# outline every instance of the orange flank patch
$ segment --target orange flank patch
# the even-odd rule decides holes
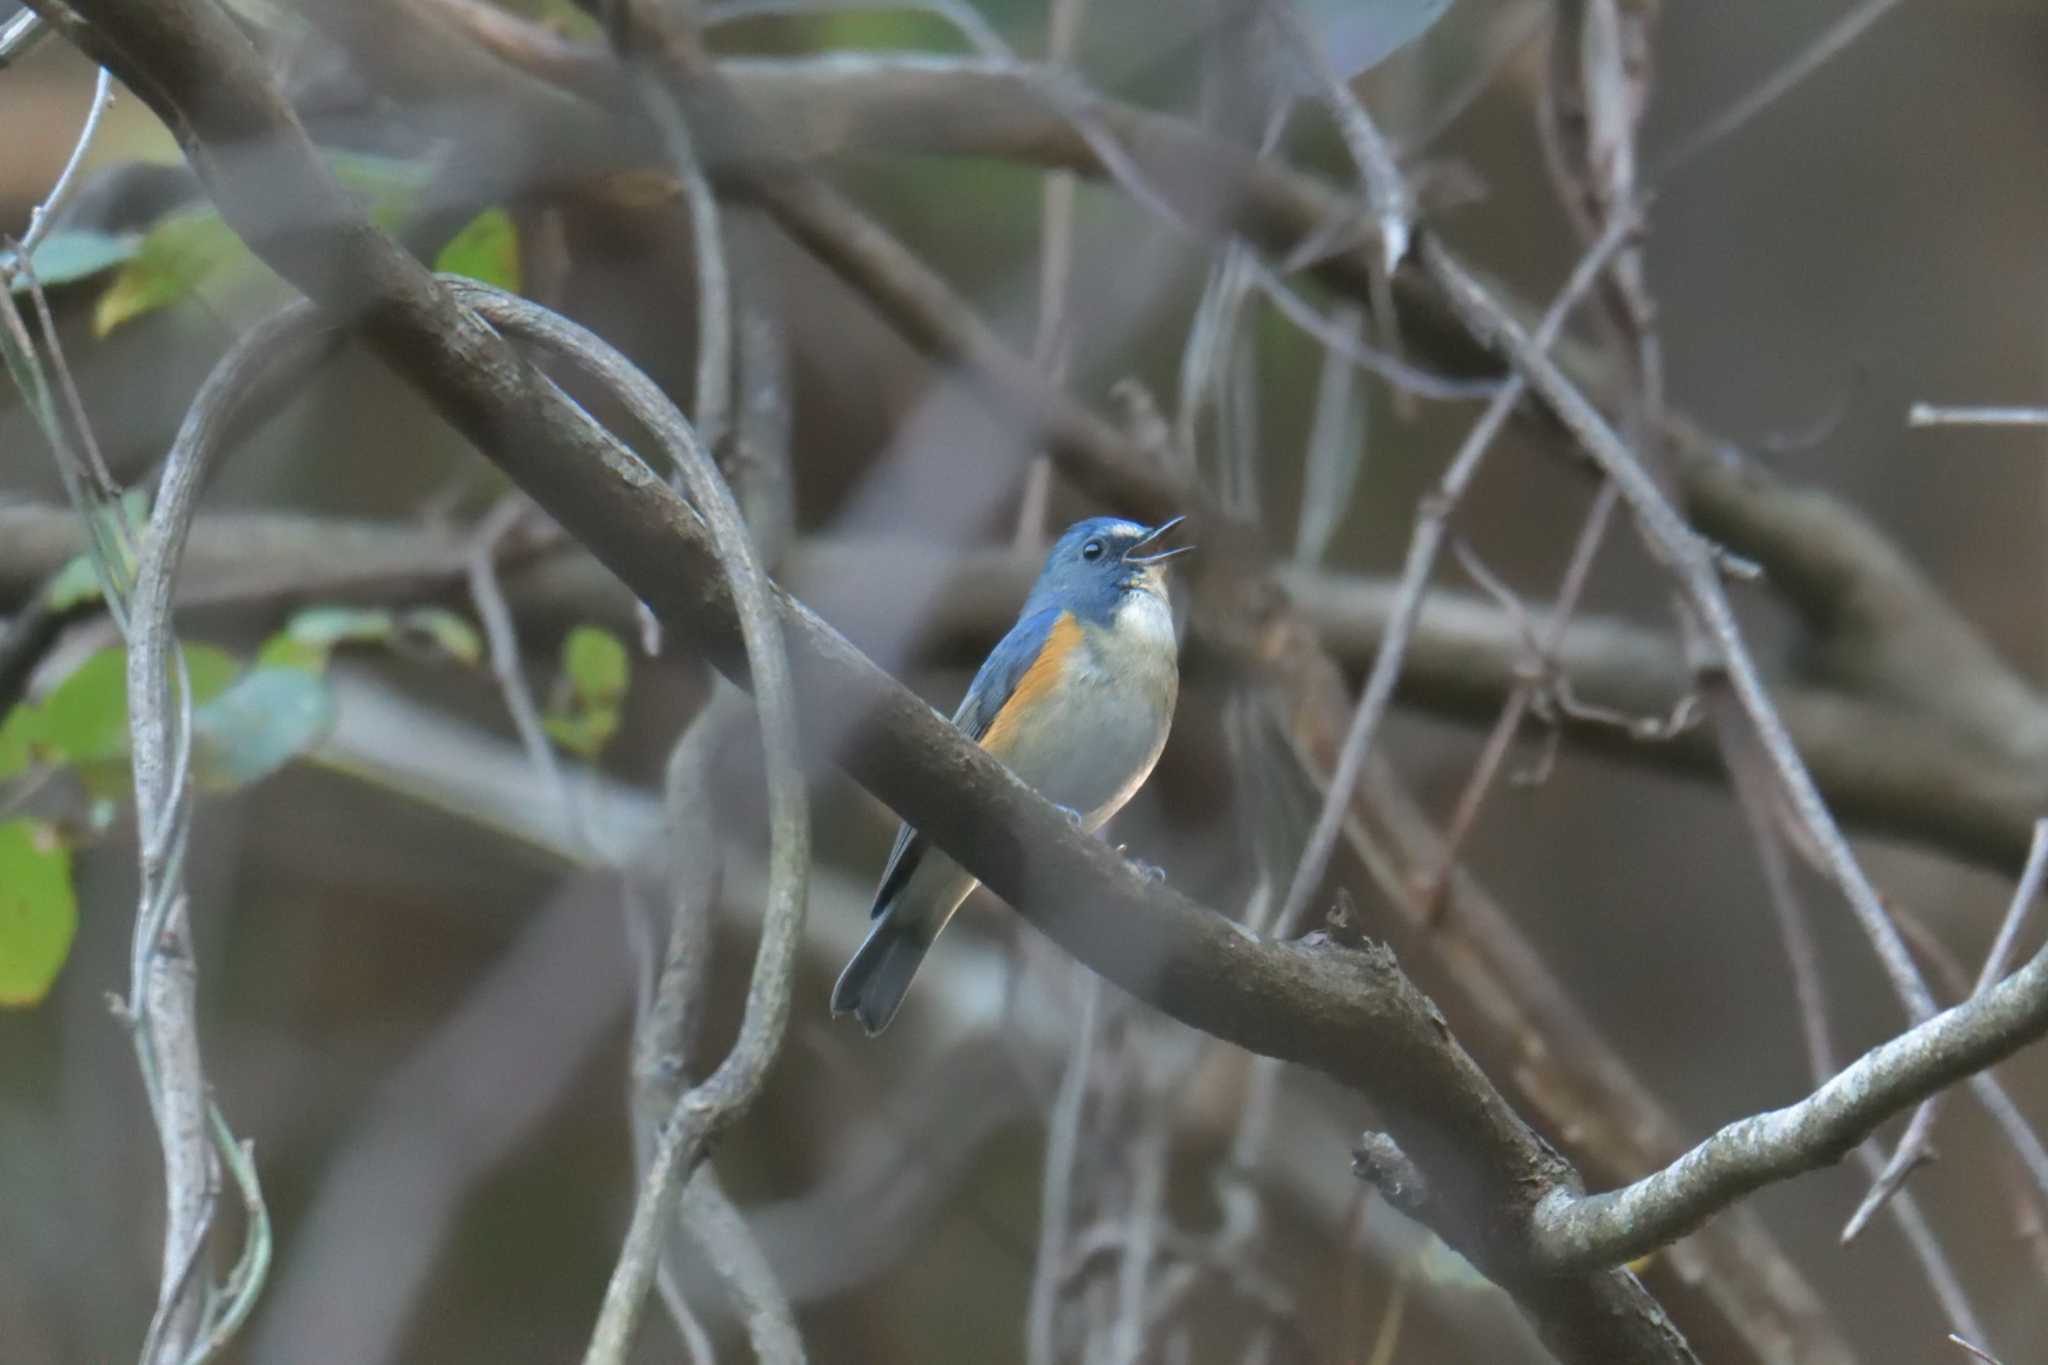
[[[1082,627],[1072,613],[1063,611],[1055,620],[1037,657],[1019,679],[1013,692],[996,716],[981,741],[982,747],[997,757],[1006,757],[1018,736],[1020,718],[1048,699],[1063,676],[1067,662],[1083,643]]]

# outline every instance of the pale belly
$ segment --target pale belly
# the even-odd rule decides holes
[[[1155,688],[1110,683],[1106,678],[1082,673],[1049,700],[1048,712],[1061,718],[1059,724],[1021,730],[1004,762],[1023,780],[1053,802],[1080,813],[1087,828],[1094,830],[1114,815],[1147,779],[1162,751],[1170,723],[1171,697],[1161,707]]]
[[[1164,747],[1177,697],[1177,669],[1170,616],[1159,602],[1158,619],[1143,630],[1125,630],[1112,637],[1090,631],[1088,664],[1074,670],[1041,710],[1056,723],[1019,727],[1004,761],[1017,776],[1054,803],[1077,812],[1090,832],[1107,822],[1147,780]],[[905,921],[934,937],[973,888],[976,879],[934,849],[921,860],[896,904]],[[1131,642],[1119,649],[1118,638]]]

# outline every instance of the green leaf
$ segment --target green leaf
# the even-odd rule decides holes
[[[570,630],[563,647],[563,667],[578,699],[589,705],[613,704],[625,694],[629,678],[629,655],[623,643],[609,631],[591,625],[580,625]]]
[[[336,711],[333,692],[322,677],[294,668],[264,667],[251,672],[194,712],[194,773],[199,782],[214,788],[232,788],[260,781],[324,739],[332,728]]]
[[[139,233],[110,234],[93,230],[70,229],[51,232],[36,248],[31,259],[33,277],[46,288],[79,281],[111,270],[136,256],[144,237]],[[28,276],[15,280],[13,288],[16,293],[26,292],[29,286]],[[16,254],[11,251],[0,255],[0,268],[11,266]]]
[[[94,336],[103,337],[126,322],[185,299],[223,268],[238,263],[253,265],[254,259],[218,213],[209,207],[176,212],[156,222],[144,236],[134,256],[124,264],[96,303],[93,319]]]
[[[76,931],[76,898],[72,882],[70,853],[57,838],[54,828],[45,822],[24,819],[0,823],[0,1007],[24,1007],[38,1004],[46,995],[68,955]]]
[[[317,674],[325,670],[333,648],[346,643],[382,644],[390,640],[395,628],[394,614],[384,609],[335,606],[305,608],[291,616],[284,631],[266,641],[259,651],[257,665]]]
[[[152,224],[96,303],[93,320],[94,336],[103,337],[120,325],[193,296],[203,286],[218,280],[268,278],[257,261],[215,209],[209,206],[183,209]],[[417,203],[430,175],[422,163],[364,153],[329,152],[325,155],[337,179],[360,200],[375,225],[389,232],[400,227]]]
[[[128,751],[128,710],[126,702],[126,649],[117,645],[94,654],[62,681],[41,704],[38,741],[56,760],[76,764],[99,763],[125,758]],[[206,645],[189,645],[184,652],[196,708],[227,689],[241,666],[226,652]]]
[[[445,608],[427,607],[413,610],[404,614],[399,623],[403,637],[417,637],[425,640],[436,650],[462,664],[473,667],[481,663],[483,656],[483,641],[477,629],[466,617]]]
[[[40,710],[32,705],[22,702],[10,709],[0,721],[0,781],[12,777],[26,770],[35,759],[35,751],[40,739],[42,720]]]
[[[506,209],[494,207],[485,210],[458,231],[442,248],[434,262],[435,272],[462,275],[510,292],[520,292],[522,281],[517,228]]]
[[[595,760],[616,732],[619,724],[618,707],[608,706],[551,714],[542,719],[543,728],[559,747],[587,760]]]
[[[294,641],[325,651],[344,643],[383,643],[389,639],[395,627],[394,614],[384,609],[329,606],[308,608],[295,613],[288,623],[286,632]]]
[[[328,662],[328,651],[293,638],[289,633],[280,633],[267,638],[259,650],[255,663],[258,668],[288,668],[315,674],[323,672]]]
[[[334,606],[305,608],[292,616],[284,632],[269,639],[259,651],[258,667],[279,667],[316,675],[325,671],[334,648],[344,644],[384,644],[390,642],[396,629],[395,615],[386,609]]]
[[[567,689],[558,689],[543,720],[544,728],[559,746],[586,759],[595,759],[620,727],[620,703],[627,689],[630,669],[628,651],[615,635],[597,626],[581,625],[571,630],[563,644],[563,677]]]

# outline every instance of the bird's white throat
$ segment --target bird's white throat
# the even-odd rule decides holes
[[[1142,590],[1126,593],[1116,610],[1115,627],[1118,635],[1131,643],[1174,651],[1176,643],[1172,611],[1162,591]]]

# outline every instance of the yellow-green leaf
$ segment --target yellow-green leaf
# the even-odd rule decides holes
[[[521,288],[522,280],[517,229],[509,213],[501,207],[484,210],[458,231],[443,247],[435,259],[434,268],[437,272],[462,275],[516,294]]]
[[[433,649],[466,666],[477,666],[483,658],[483,642],[477,629],[467,618],[446,608],[426,607],[406,612],[400,620],[400,639],[418,638],[427,642]]]
[[[72,881],[70,855],[48,823],[23,819],[0,823],[0,1007],[29,1007],[43,1000],[68,956],[76,928],[76,899]]]
[[[288,623],[287,632],[292,639],[324,651],[344,643],[383,643],[393,632],[395,621],[391,611],[374,608],[333,607],[310,607],[295,613]]]
[[[619,724],[619,711],[614,705],[551,714],[544,717],[542,723],[547,734],[561,748],[587,760],[596,759],[616,732]]]
[[[329,659],[326,649],[298,640],[288,633],[280,633],[267,638],[259,649],[255,662],[257,668],[287,668],[315,674],[323,672]]]
[[[32,764],[41,731],[41,715],[39,709],[27,703],[20,703],[11,708],[0,720],[0,781],[25,771]]]
[[[216,281],[268,278],[260,265],[218,213],[210,207],[195,207],[172,213],[152,224],[96,303],[93,319],[94,336],[103,337],[122,324],[190,297],[202,287]],[[337,179],[360,200],[374,224],[390,232],[399,228],[416,204],[429,176],[421,163],[364,153],[328,152],[326,158]]]
[[[629,678],[629,655],[623,643],[609,631],[591,625],[579,625],[571,630],[564,643],[563,668],[577,697],[591,706],[614,703],[625,694]]]
[[[171,214],[150,227],[133,256],[124,263],[96,302],[93,318],[94,335],[102,338],[121,324],[191,296],[205,282],[228,265],[253,263],[253,258],[218,213],[211,208],[194,208]]]

